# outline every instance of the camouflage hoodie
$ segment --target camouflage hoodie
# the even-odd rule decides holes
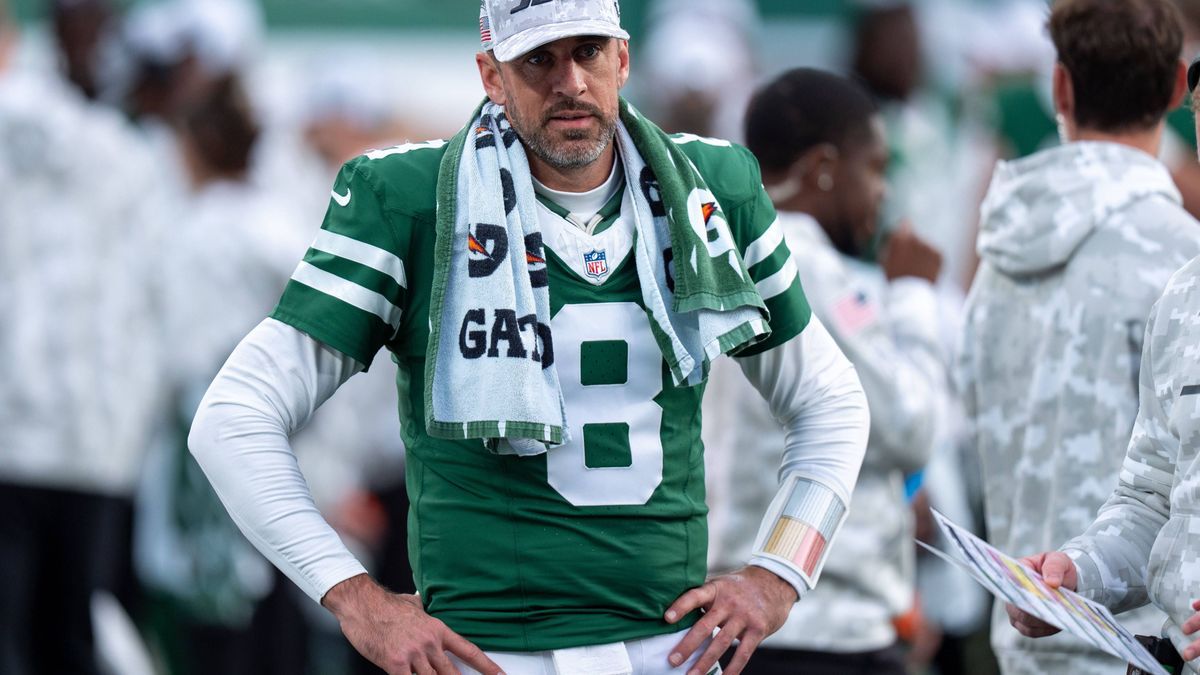
[[[1121,472],[1119,485],[1088,531],[1063,547],[1075,559],[1079,575],[1079,591],[1116,610],[1139,606],[1149,601],[1170,615],[1163,631],[1181,652],[1192,639],[1184,637],[1179,627],[1194,613],[1190,605],[1200,594],[1200,436],[1200,359],[1195,358],[1200,336],[1200,259],[1192,261],[1175,275],[1151,313],[1141,371],[1140,409]],[[1190,663],[1190,674],[1200,670]]]
[[[991,542],[1017,556],[1054,549],[1086,529],[1115,486],[1137,408],[1137,381],[1144,328],[1149,311],[1171,274],[1200,252],[1200,226],[1180,208],[1181,199],[1166,169],[1153,157],[1121,144],[1080,142],[1048,150],[1019,161],[999,164],[982,209],[983,222],[978,247],[982,263],[970,294],[959,371],[965,405],[984,473],[987,523]],[[1072,653],[1082,665],[1090,648],[1064,634],[1034,642],[1015,634],[999,607],[993,626],[993,643],[1001,660],[1036,658],[1031,652]],[[1145,616],[1126,615],[1127,625],[1139,633],[1157,632],[1162,616]],[[1010,671],[1038,672],[1038,664],[1021,665],[1009,660]]]

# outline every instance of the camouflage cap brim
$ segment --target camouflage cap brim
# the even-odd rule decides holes
[[[630,35],[618,26],[606,21],[598,20],[588,20],[586,21],[569,21],[535,26],[494,44],[493,51],[497,59],[503,62],[509,62],[537,48],[563,38],[583,36],[597,36],[628,40]]]

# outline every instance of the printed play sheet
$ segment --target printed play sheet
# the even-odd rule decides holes
[[[1108,609],[1066,589],[1053,589],[1046,585],[1039,574],[955,524],[934,509],[932,514],[952,548],[953,558],[928,546],[924,547],[942,558],[961,567],[998,598],[1086,640],[1100,649],[1155,675],[1170,675],[1134,637],[1116,620]]]

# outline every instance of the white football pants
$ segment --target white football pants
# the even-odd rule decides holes
[[[576,649],[538,652],[486,652],[488,657],[501,667],[506,675],[685,675],[708,647],[708,640],[683,664],[673,669],[668,661],[669,654],[688,633],[685,631],[621,643]],[[451,655],[452,661],[464,675],[481,675]],[[719,665],[709,675],[720,672]]]

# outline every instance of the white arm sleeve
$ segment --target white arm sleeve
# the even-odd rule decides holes
[[[802,476],[827,488],[848,505],[864,457],[870,424],[867,401],[854,368],[837,346],[821,322],[815,316],[799,336],[774,349],[759,355],[737,360],[747,378],[768,403],[773,415],[784,428],[786,439],[780,474],[781,482],[793,475]],[[809,587],[797,570],[755,553],[750,563],[770,570],[791,583],[799,596]]]
[[[317,407],[330,397],[339,386],[362,369],[362,365],[279,321],[267,319],[250,332],[232,353],[205,394],[192,425],[187,443],[232,518],[251,543],[307,594],[318,602],[328,590],[342,581],[365,572],[363,565],[352,555],[316,507],[289,443],[289,436],[305,425]]]

